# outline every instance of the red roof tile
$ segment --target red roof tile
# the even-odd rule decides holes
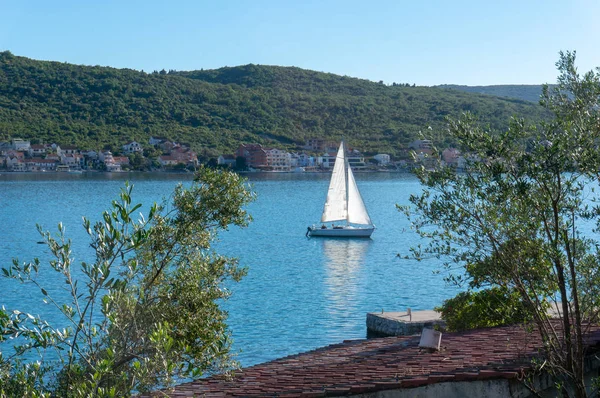
[[[166,394],[173,397],[186,396],[243,396],[247,397],[270,396],[290,396],[317,397],[367,393],[404,388],[410,388],[448,381],[468,381],[494,379],[515,379],[530,368],[532,358],[537,355],[541,344],[539,336],[536,332],[530,332],[521,326],[504,327],[473,330],[459,333],[445,333],[442,338],[442,350],[434,352],[418,348],[419,336],[404,336],[352,341],[332,345],[301,354],[294,355],[243,369],[231,380],[216,376],[179,385]],[[600,351],[600,327],[595,327],[589,337],[590,353]]]

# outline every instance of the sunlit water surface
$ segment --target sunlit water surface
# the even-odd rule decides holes
[[[229,313],[228,321],[234,341],[233,347],[242,365],[246,366],[350,339],[364,338],[366,334],[366,312],[430,309],[455,294],[457,288],[444,284],[443,275],[434,273],[442,264],[436,259],[419,262],[399,258],[397,254],[404,255],[421,240],[410,228],[407,218],[396,210],[395,204],[407,204],[409,195],[421,191],[417,180],[409,174],[372,173],[356,175],[364,201],[377,228],[371,239],[349,239],[305,238],[306,227],[319,221],[329,179],[328,174],[252,174],[248,176],[258,199],[247,208],[255,219],[248,228],[231,230],[222,234],[216,248],[221,253],[239,258],[241,265],[248,268],[248,275],[240,282],[231,286],[234,295],[223,305]],[[6,267],[14,256],[24,261],[36,257],[48,261],[48,250],[40,241],[35,225],[40,224],[47,230],[55,231],[59,221],[66,226],[67,234],[73,241],[73,251],[77,260],[90,260],[89,239],[81,226],[82,215],[96,220],[117,196],[127,180],[134,184],[134,201],[144,203],[142,211],[148,212],[149,204],[168,196],[179,181],[189,185],[191,174],[103,174],[33,174],[1,173],[0,178],[0,263]],[[34,289],[0,278],[0,304],[9,309],[17,308],[41,315],[56,322],[60,319],[50,305],[43,304],[41,295]],[[64,284],[46,269],[39,277],[51,295],[65,295]]]

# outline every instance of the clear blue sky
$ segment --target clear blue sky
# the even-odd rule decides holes
[[[580,72],[600,66],[600,0],[505,0],[499,1],[465,0],[357,0],[297,0],[191,0],[187,1],[129,0],[0,0],[0,50],[10,50],[13,54],[36,59],[150,71],[164,69],[187,70],[208,69],[252,63],[257,64],[292,66],[379,81],[430,85],[451,83],[472,85],[553,83],[556,79],[556,64],[559,50],[576,50]]]

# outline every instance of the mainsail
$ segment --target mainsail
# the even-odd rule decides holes
[[[337,152],[336,159],[331,178],[326,201],[321,219],[321,222],[327,222],[343,220],[347,220],[347,189],[345,171],[345,152],[344,143],[342,142]]]
[[[357,186],[351,169],[346,163],[344,142],[342,141],[337,153],[326,200],[321,220],[322,223],[335,221],[346,220],[348,223],[372,225],[371,221]]]

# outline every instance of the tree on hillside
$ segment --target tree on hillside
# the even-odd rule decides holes
[[[183,378],[198,377],[206,373],[226,371],[234,365],[229,355],[230,339],[225,321],[227,316],[218,303],[231,294],[223,282],[240,280],[245,271],[237,267],[235,259],[220,256],[210,248],[217,232],[232,225],[245,226],[250,218],[243,208],[253,197],[237,174],[201,168],[190,188],[178,186],[169,201],[162,206],[152,205],[146,218],[134,219],[140,205],[132,205],[132,186],[126,186],[120,196],[95,224],[85,218],[83,223],[95,254],[93,261],[75,264],[70,243],[61,224],[57,236],[40,230],[52,256],[49,267],[54,270],[67,288],[69,299],[63,303],[37,276],[44,265],[37,259],[27,264],[14,260],[12,266],[3,270],[3,276],[38,287],[44,301],[56,307],[64,317],[63,325],[52,324],[35,315],[26,314],[17,310],[0,312],[0,396],[51,396],[70,397],[99,396],[114,397],[166,387]],[[7,346],[9,337],[18,342],[12,351]]]
[[[580,76],[575,66],[575,53],[561,53],[557,65],[559,72],[558,85],[551,90],[546,86],[540,103],[555,115],[552,120],[537,126],[530,125],[522,120],[513,120],[508,131],[495,135],[480,127],[471,115],[450,123],[450,132],[469,161],[464,172],[459,173],[447,167],[432,171],[419,170],[417,174],[424,188],[422,194],[411,196],[411,205],[403,208],[422,237],[428,238],[428,244],[414,249],[414,254],[419,257],[427,253],[446,258],[446,266],[450,271],[448,279],[456,283],[465,284],[475,292],[483,288],[497,289],[518,294],[543,341],[543,370],[550,373],[564,396],[585,397],[587,392],[584,377],[586,352],[585,337],[591,326],[598,324],[600,303],[600,242],[594,236],[600,226],[600,209],[597,189],[600,178],[600,111],[600,72],[590,72]],[[549,306],[558,312],[558,319],[553,319],[548,310]],[[504,304],[497,300],[494,304],[497,308]]]

